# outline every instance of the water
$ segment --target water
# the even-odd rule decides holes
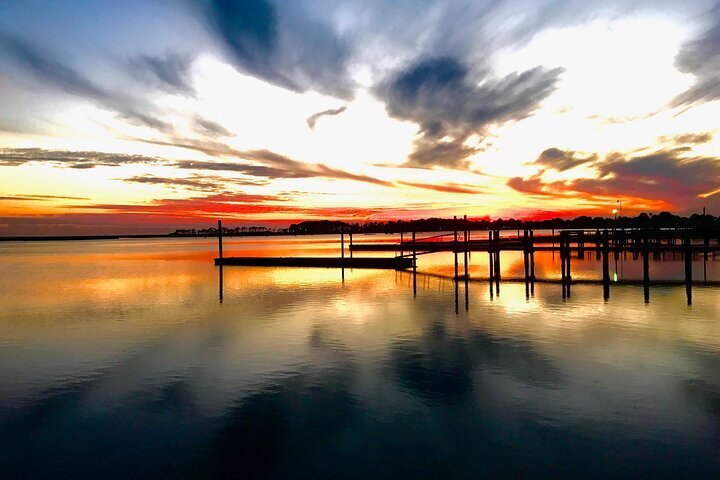
[[[467,312],[463,282],[459,291],[459,313],[455,313],[454,283],[441,277],[453,269],[451,255],[421,256],[420,269],[433,275],[418,277],[415,299],[410,274],[391,271],[345,270],[311,269],[225,267],[221,304],[218,271],[211,262],[217,244],[213,238],[0,244],[0,476],[7,478],[236,476],[250,478],[476,478],[481,477],[588,478],[631,477],[664,478],[719,478],[720,470],[720,288],[694,287],[692,306],[687,305],[683,286],[653,286],[649,304],[643,301],[642,286],[613,284],[610,300],[604,303],[600,285],[574,284],[571,298],[563,301],[559,284],[537,283],[533,297],[526,298],[523,283],[502,283],[500,295],[491,298],[487,281],[469,282]],[[336,238],[227,239],[226,254],[337,254]],[[651,272],[682,278],[683,262],[652,261]],[[537,254],[537,273],[556,277],[560,261],[549,254]],[[575,260],[573,276],[596,279],[598,261]],[[522,269],[521,255],[503,255],[503,275],[508,278]],[[618,269],[624,279],[642,275],[636,260],[620,258]],[[472,254],[471,274],[487,274],[487,256]],[[718,262],[708,262],[709,277],[718,279]],[[702,262],[694,262],[696,275],[703,275]]]

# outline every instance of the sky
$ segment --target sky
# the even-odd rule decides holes
[[[228,226],[259,225],[281,227],[304,220],[335,219],[357,222],[452,216],[537,219],[583,215],[609,216],[621,204],[624,216],[667,211],[682,214],[703,211],[720,216],[720,4],[706,1],[462,0],[123,0],[0,0],[0,235],[123,233],[163,233],[179,228],[207,227],[220,218]]]

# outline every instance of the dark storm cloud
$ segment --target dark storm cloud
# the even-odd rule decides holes
[[[346,42],[335,33],[330,25],[313,19],[296,2],[281,2],[282,9],[267,0],[206,0],[200,8],[213,32],[225,48],[234,64],[241,70],[278,86],[299,92],[315,90],[344,98],[352,97],[352,84],[347,71],[350,49]]]
[[[191,80],[191,67],[195,56],[188,54],[174,53],[170,52],[163,55],[141,55],[132,62],[142,77],[150,81],[160,89],[172,93],[177,93],[194,97],[195,93]]]
[[[40,81],[67,93],[92,100],[100,107],[114,112],[119,116],[132,123],[167,132],[171,127],[152,114],[153,109],[148,103],[119,92],[110,91],[96,84],[81,73],[44,52],[18,39],[0,34],[0,46],[20,65]]]
[[[316,123],[318,119],[324,116],[335,116],[340,114],[346,111],[347,106],[343,106],[336,109],[328,109],[314,114],[307,118],[307,123],[308,127],[312,130],[314,130]]]
[[[710,26],[697,37],[685,43],[676,57],[676,65],[679,70],[685,73],[690,73],[696,76],[694,85],[673,100],[672,106],[688,106],[720,99],[720,5],[716,5],[707,15]]]
[[[457,168],[465,166],[467,157],[475,150],[464,145],[465,140],[473,133],[481,133],[490,125],[524,118],[530,115],[554,89],[562,68],[548,69],[538,67],[519,73],[513,73],[499,79],[490,78],[486,73],[474,74],[466,65],[451,56],[421,59],[392,76],[376,89],[376,94],[385,101],[388,114],[396,118],[416,122],[420,127],[420,136],[407,162],[409,166],[431,167],[438,166]]]
[[[566,171],[581,165],[593,162],[597,160],[597,155],[581,156],[577,152],[569,150],[561,150],[557,148],[549,148],[542,152],[534,162],[545,167],[554,169],[558,171]]]

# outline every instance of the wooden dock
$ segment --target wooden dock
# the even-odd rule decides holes
[[[332,268],[353,268],[384,269],[405,270],[413,267],[413,259],[408,257],[326,257],[225,257],[213,259],[216,266],[252,266],[275,267]]]
[[[463,220],[455,218],[456,229],[451,233],[417,238],[416,232],[412,232],[412,240],[406,240],[402,232],[398,243],[373,243],[351,244],[350,251],[372,251],[401,252],[411,252],[410,257],[439,252],[453,252],[455,269],[454,278],[456,288],[461,279],[468,283],[468,252],[487,252],[489,256],[487,278],[494,292],[499,295],[501,275],[500,252],[523,252],[524,278],[528,295],[534,291],[535,275],[535,252],[542,251],[559,252],[561,263],[561,282],[563,299],[570,297],[572,283],[572,257],[583,259],[587,252],[595,252],[598,258],[602,257],[602,272],[603,298],[608,300],[610,293],[609,255],[617,256],[624,252],[631,252],[643,260],[643,283],[645,302],[649,301],[650,290],[649,257],[657,258],[666,252],[682,255],[685,266],[685,285],[688,304],[692,304],[692,261],[694,256],[702,255],[706,265],[709,254],[716,255],[720,250],[720,231],[716,229],[699,228],[637,229],[569,229],[554,231],[550,234],[536,235],[532,229],[517,230],[517,235],[501,234],[500,230],[483,231],[483,238],[472,239],[466,216]],[[463,256],[464,276],[459,273],[459,254]],[[417,291],[413,280],[413,290]]]
[[[353,257],[351,250],[349,257],[345,257],[345,235],[341,233],[340,244],[340,257],[223,257],[223,248],[222,222],[218,221],[218,257],[214,259],[214,264],[221,267],[226,266],[286,267],[311,268],[333,268],[386,269],[403,270],[415,267],[416,258],[401,255],[389,257]],[[352,246],[352,233],[349,237]]]
[[[610,278],[609,259],[612,254],[616,259],[625,252],[631,252],[637,259],[642,255],[644,298],[649,301],[650,285],[667,283],[662,279],[651,281],[649,273],[649,257],[658,258],[667,252],[680,255],[684,262],[684,282],[688,304],[692,304],[693,258],[701,254],[706,268],[709,255],[715,256],[720,250],[720,232],[717,228],[621,229],[566,229],[538,235],[531,229],[517,230],[517,236],[498,230],[482,231],[482,238],[472,238],[466,217],[462,219],[455,218],[455,231],[449,233],[418,238],[416,232],[412,230],[410,239],[406,240],[405,232],[400,232],[400,242],[366,243],[353,243],[352,233],[349,233],[348,257],[346,257],[345,233],[340,233],[340,257],[224,257],[222,249],[222,224],[218,220],[218,257],[214,261],[216,266],[235,266],[340,268],[344,279],[344,268],[412,270],[414,295],[417,295],[417,256],[439,252],[452,252],[454,256],[454,282],[457,296],[460,281],[465,281],[467,294],[469,252],[485,252],[489,255],[488,276],[484,280],[490,282],[490,294],[499,294],[501,277],[501,252],[522,252],[524,263],[524,278],[527,296],[534,294],[534,282],[544,280],[535,278],[535,252],[544,251],[559,252],[563,299],[571,296],[572,274],[572,257],[582,259],[589,251],[602,261],[602,276],[603,298],[607,300],[610,295]],[[353,251],[393,252],[393,257],[353,257]],[[462,256],[463,274],[460,274],[460,256]],[[708,285],[706,274],[704,284]]]

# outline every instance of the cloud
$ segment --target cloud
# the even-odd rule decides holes
[[[549,148],[542,152],[535,161],[536,164],[559,171],[564,171],[569,170],[581,165],[593,162],[597,160],[597,155],[595,154],[583,157],[579,156],[578,152],[567,150],[561,150],[557,148]]]
[[[202,134],[217,137],[227,137],[234,136],[234,134],[218,123],[211,120],[206,119],[199,116],[196,116],[193,121],[195,128],[195,130]]]
[[[155,116],[154,107],[147,102],[120,92],[108,90],[96,84],[78,71],[30,45],[15,38],[0,34],[0,46],[19,64],[40,81],[53,86],[63,92],[92,100],[101,108],[115,112],[119,116],[135,124],[162,131],[168,131],[172,129],[170,125]]]
[[[158,157],[87,151],[76,152],[60,150],[47,150],[39,148],[0,149],[0,166],[12,167],[32,163],[46,163],[76,169],[90,169],[99,166],[108,166],[115,167],[127,164],[149,164],[191,170],[231,171],[254,177],[269,178],[324,178],[355,181],[389,187],[395,186],[392,182],[366,175],[354,173],[320,164],[305,163],[268,150],[238,150],[218,142],[207,141],[181,140],[177,142],[168,142],[160,140],[142,140],[149,143],[167,146],[174,146],[198,151],[214,157],[232,157],[256,163],[221,161],[171,160]]]
[[[558,68],[548,70],[541,67],[495,79],[482,72],[474,73],[464,64],[452,57],[432,57],[419,60],[396,73],[375,89],[376,95],[385,101],[388,114],[396,118],[416,122],[420,128],[420,135],[407,162],[407,166],[461,168],[467,165],[467,159],[476,150],[463,144],[472,133],[483,133],[488,126],[513,120],[519,120],[530,115],[554,89],[562,69]]]
[[[314,130],[317,120],[323,116],[335,116],[340,114],[346,111],[347,106],[343,106],[336,109],[328,109],[314,114],[307,118],[307,123],[308,127],[312,130]]]
[[[139,139],[148,143],[189,149],[198,151],[214,157],[232,157],[259,163],[261,165],[232,162],[203,162],[187,161],[178,163],[179,168],[187,168],[236,171],[250,175],[265,176],[271,178],[303,178],[320,177],[359,181],[389,187],[393,186],[392,182],[365,175],[348,172],[321,164],[305,163],[265,149],[253,150],[238,150],[219,142],[211,141],[198,141],[190,139],[177,139],[173,141],[168,141],[148,139]]]
[[[93,168],[97,166],[118,166],[126,164],[155,164],[164,162],[161,158],[138,155],[89,151],[48,150],[39,148],[6,148],[0,150],[0,166],[17,166],[29,163],[49,163],[79,169]]]
[[[347,70],[351,47],[329,25],[313,18],[294,2],[282,2],[276,5],[267,0],[207,0],[201,8],[204,17],[212,32],[221,43],[238,69],[278,86],[298,92],[313,90],[347,99],[352,96],[353,84]]]
[[[710,24],[708,28],[697,37],[685,43],[677,54],[675,62],[678,69],[685,73],[691,73],[696,77],[694,85],[676,97],[671,103],[672,107],[688,106],[720,99],[720,5],[716,5],[707,15]]]
[[[431,184],[415,182],[398,181],[399,184],[418,188],[431,190],[448,193],[471,194],[477,194],[482,192],[473,188],[452,183],[448,184]]]
[[[702,133],[690,133],[682,134],[674,136],[662,136],[658,138],[658,141],[663,142],[670,142],[674,143],[678,145],[687,145],[708,143],[712,140],[713,136],[710,132],[706,132]]]
[[[175,93],[193,97],[195,93],[191,78],[191,68],[194,60],[194,56],[190,54],[169,52],[162,55],[141,55],[131,62],[138,72],[140,77],[148,81],[160,89],[171,93]]]
[[[0,200],[11,201],[49,201],[57,199],[72,200],[90,200],[86,197],[66,196],[46,195],[26,194],[18,194],[12,195],[0,196]]]
[[[701,196],[710,194],[716,190],[720,184],[720,158],[689,155],[687,147],[666,150],[661,150],[648,154],[628,157],[617,153],[607,155],[602,161],[598,160],[593,165],[598,175],[594,178],[581,178],[564,181],[543,182],[542,173],[524,179],[519,177],[509,179],[506,184],[518,192],[539,196],[563,198],[569,197],[592,201],[607,201],[611,199],[623,198],[648,207],[670,208],[681,210],[698,203]]]
[[[344,208],[304,207],[288,203],[290,197],[279,195],[266,195],[231,192],[220,192],[208,195],[185,198],[156,199],[149,202],[122,204],[97,204],[67,205],[67,209],[81,211],[92,210],[102,214],[139,215],[150,215],[162,218],[167,217],[190,218],[211,220],[217,217],[272,214],[273,215],[303,215],[324,218],[368,217],[384,209],[362,208]]]
[[[209,192],[221,192],[232,185],[257,186],[266,185],[268,182],[259,182],[255,180],[250,180],[219,176],[194,174],[189,177],[164,177],[152,175],[140,175],[119,179],[127,183],[133,183],[168,186],[172,188],[177,187],[181,187],[191,190]]]

